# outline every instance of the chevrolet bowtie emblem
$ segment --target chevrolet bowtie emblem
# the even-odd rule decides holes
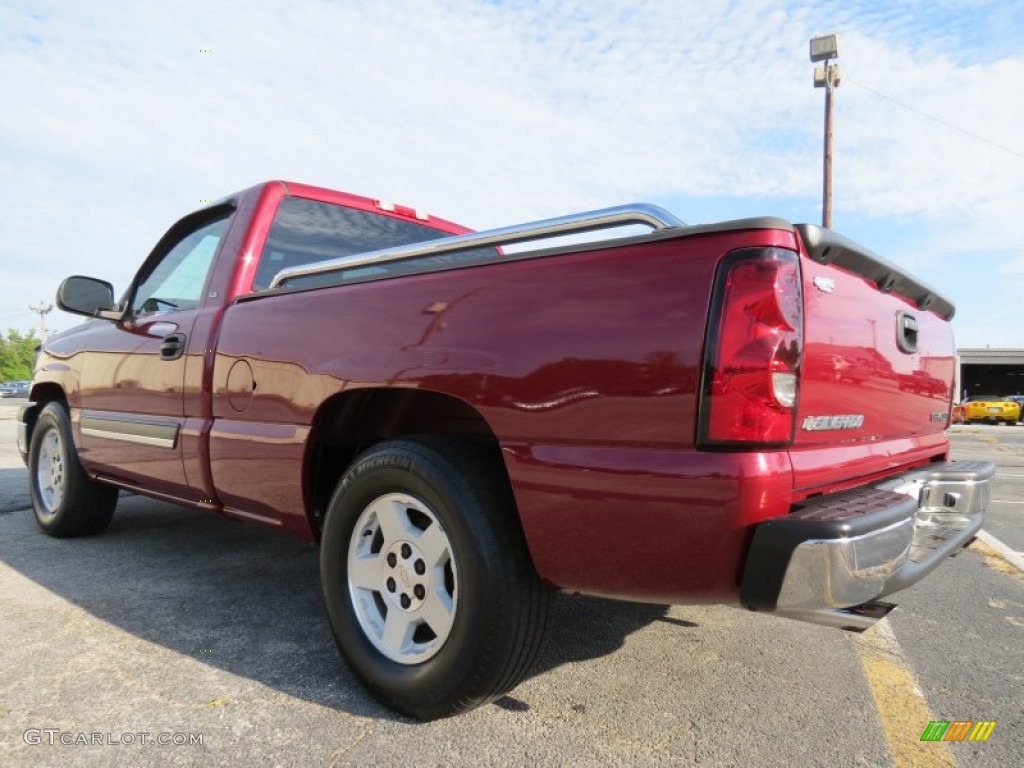
[[[835,281],[830,278],[819,276],[813,278],[813,285],[821,292],[831,294],[835,288]]]

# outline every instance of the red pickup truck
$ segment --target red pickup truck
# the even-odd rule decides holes
[[[19,446],[28,464],[35,517],[46,534],[64,537],[99,533],[109,524],[122,488],[287,531],[319,543],[324,600],[337,646],[369,690],[396,710],[426,719],[463,711],[502,694],[526,675],[541,643],[550,589],[672,604],[714,602],[859,631],[892,609],[882,598],[915,582],[974,539],[987,505],[992,464],[948,461],[947,435],[954,362],[950,302],[897,267],[829,230],[768,217],[689,227],[654,205],[625,206],[477,233],[408,208],[301,184],[272,181],[255,186],[180,219],[160,240],[119,302],[109,283],[76,275],[61,283],[58,305],[92,319],[45,342],[36,364],[29,405],[19,415]],[[593,233],[639,223],[651,231],[617,238]],[[551,245],[547,238],[591,232],[591,241]],[[910,377],[930,381],[928,388],[899,386]]]

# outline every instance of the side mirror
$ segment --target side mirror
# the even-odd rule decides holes
[[[72,276],[65,279],[59,287],[56,299],[58,306],[63,310],[71,313],[114,320],[120,318],[122,313],[117,310],[113,295],[113,287],[110,283],[94,278],[82,276]]]

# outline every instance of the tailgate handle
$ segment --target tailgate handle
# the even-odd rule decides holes
[[[897,313],[897,345],[902,352],[910,354],[914,353],[918,351],[918,323],[915,317],[908,313],[902,311]]]
[[[185,335],[180,333],[174,333],[164,337],[160,347],[160,359],[166,361],[179,359],[182,355],[185,349]]]

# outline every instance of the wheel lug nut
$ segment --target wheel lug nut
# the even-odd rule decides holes
[[[424,561],[418,558],[414,564],[414,568],[415,572],[419,575],[423,575],[426,569]]]
[[[401,548],[401,554],[403,559],[407,559],[411,556],[412,552],[411,547],[408,543],[404,543]]]
[[[392,552],[387,555],[387,562],[388,566],[394,568],[397,562],[397,556]]]
[[[422,584],[417,584],[414,588],[414,593],[416,598],[420,600],[424,599],[425,595],[425,590]]]
[[[388,591],[394,593],[396,590],[396,583],[394,579],[389,577],[387,580],[386,584]]]
[[[408,609],[411,603],[411,601],[407,594],[403,593],[400,598],[401,605],[403,609]]]

